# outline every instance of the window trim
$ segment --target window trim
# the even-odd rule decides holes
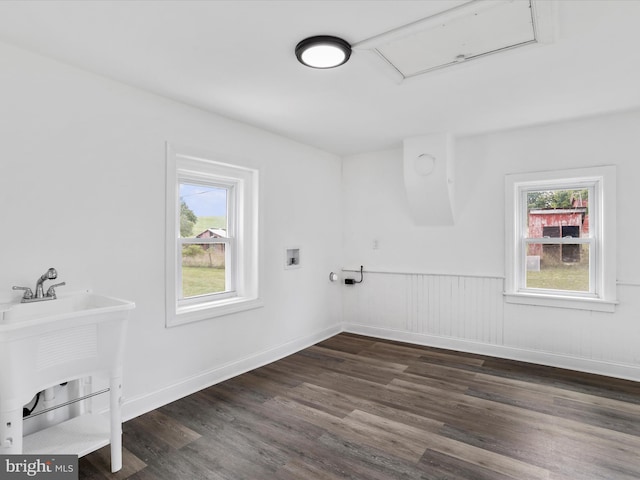
[[[505,301],[511,303],[613,312],[617,303],[616,296],[616,215],[615,211],[616,191],[616,166],[600,166],[575,169],[505,175]],[[593,198],[589,199],[590,215],[590,230],[592,239],[572,239],[570,243],[590,243],[590,293],[554,290],[543,290],[523,288],[526,264],[523,247],[528,242],[525,238],[524,223],[526,216],[526,192],[533,190],[593,187]],[[560,238],[550,243],[565,243],[569,241]]]
[[[218,161],[221,156],[184,147],[178,147],[167,143],[166,148],[165,265],[165,300],[166,310],[165,327],[171,327],[264,306],[259,291],[259,188],[259,170],[242,165],[241,161],[224,157],[225,161]],[[205,185],[233,186],[235,194],[230,208],[234,209],[235,235],[232,261],[235,291],[208,295],[181,300],[179,292],[178,271],[181,265],[181,258],[178,253],[179,237],[179,211],[180,205],[178,188],[180,182],[199,182]],[[198,239],[198,243],[210,243],[205,239]],[[219,238],[215,243],[222,243]]]

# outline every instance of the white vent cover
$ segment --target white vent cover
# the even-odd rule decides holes
[[[453,225],[455,220],[454,183],[454,164],[453,135],[444,133],[407,138],[403,142],[403,164],[404,182],[410,213],[416,225],[422,226],[445,225]]]
[[[549,42],[549,27],[543,28],[543,17],[550,17],[551,0],[538,4],[532,4],[534,0],[474,0],[357,44],[353,48],[373,50],[399,73],[402,79],[412,77],[440,68],[508,49],[542,41]]]

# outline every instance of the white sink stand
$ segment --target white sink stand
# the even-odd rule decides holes
[[[70,314],[22,319],[12,323],[0,323],[0,454],[75,454],[82,456],[108,444],[111,446],[111,471],[116,472],[122,468],[122,430],[121,423],[123,352],[129,310],[136,306],[131,302],[123,302],[118,308],[94,308]],[[96,375],[109,376],[110,407],[108,416],[91,413],[84,414],[27,436],[23,438],[23,408],[38,392],[62,383]]]

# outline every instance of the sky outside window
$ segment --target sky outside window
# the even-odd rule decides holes
[[[224,188],[183,183],[180,183],[179,193],[180,197],[194,213],[197,217],[206,216],[226,216],[227,208],[227,190]]]

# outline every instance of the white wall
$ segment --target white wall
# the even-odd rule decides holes
[[[20,298],[11,285],[32,285],[49,266],[56,267],[67,291],[86,289],[135,301],[136,309],[131,313],[125,368],[125,416],[129,417],[260,363],[270,361],[340,330],[341,299],[339,286],[328,281],[328,272],[340,269],[341,223],[340,198],[325,193],[340,190],[341,166],[340,158],[263,131],[192,108],[0,43],[0,132],[2,155],[0,160],[1,294]],[[243,159],[261,169],[262,244],[261,249],[263,308],[170,329],[165,329],[164,295],[165,141]],[[291,245],[301,246],[302,268],[284,270],[284,248]]]
[[[638,195],[637,180],[640,176],[640,112],[636,111],[483,135],[457,138],[455,142],[455,197],[457,217],[454,227],[416,227],[411,220],[403,190],[401,149],[355,155],[344,159],[343,171],[344,265],[352,269],[364,265],[366,270],[381,272],[367,275],[362,285],[343,289],[344,319],[348,329],[353,331],[603,373],[640,380],[640,352],[636,346],[640,334],[640,258],[636,245],[640,231],[637,213]],[[503,304],[500,288],[488,287],[492,277],[504,277],[504,174],[612,164],[617,165],[618,263],[618,305],[615,314]],[[400,319],[384,312],[390,309],[400,311]],[[378,249],[372,249],[374,239],[378,240]]]
[[[31,285],[50,266],[56,267],[68,291],[84,289],[133,300],[137,306],[131,315],[125,374],[125,417],[130,417],[229,376],[277,358],[339,331],[342,327],[371,334],[585,369],[639,379],[640,351],[635,347],[640,334],[640,259],[635,250],[639,231],[634,217],[637,201],[635,182],[640,173],[639,111],[456,140],[456,225],[448,227],[415,227],[410,218],[403,190],[401,149],[340,158],[257,129],[198,110],[0,43],[0,137],[2,148],[0,163],[0,295],[18,299],[11,285]],[[507,173],[604,164],[618,164],[618,264],[620,304],[615,314],[597,314],[503,304],[494,277],[503,276],[503,177]],[[164,328],[164,178],[166,141],[243,159],[261,169],[263,308],[170,329]],[[400,272],[367,274],[364,284],[350,287],[328,282],[328,272],[362,265],[371,270]],[[301,247],[302,268],[285,271],[283,254],[286,246]],[[326,194],[343,190],[343,196]]]

